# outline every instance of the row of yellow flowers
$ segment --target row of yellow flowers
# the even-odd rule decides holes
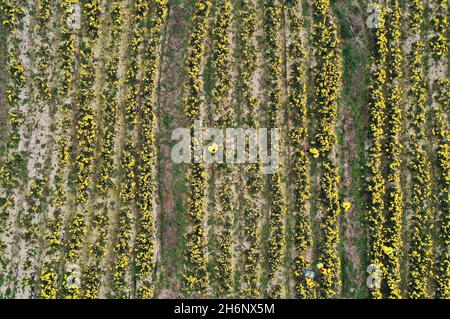
[[[448,52],[449,42],[447,37],[449,24],[448,23],[448,10],[449,0],[439,0],[434,4],[438,6],[436,7],[433,13],[432,23],[433,23],[435,34],[431,41],[431,47],[433,51],[435,59],[445,59]]]
[[[214,166],[215,190],[215,196],[219,207],[216,208],[214,214],[217,231],[214,232],[215,261],[214,270],[214,275],[218,295],[223,296],[230,296],[234,289],[234,275],[235,259],[233,255],[233,233],[235,200],[233,197],[233,186],[234,182],[233,173],[233,169],[230,165],[224,164],[218,164]],[[230,100],[230,91],[232,86],[231,65],[230,61],[231,55],[231,41],[230,35],[233,5],[230,0],[220,0],[216,2],[214,25],[212,31],[212,76],[214,83],[214,87],[212,91],[212,103],[214,122],[214,127],[224,128],[231,127],[234,122],[234,116],[233,105]]]
[[[260,208],[260,193],[263,187],[262,176],[260,169],[260,163],[248,164],[247,177],[245,181],[245,196],[243,206],[243,232],[245,237],[246,245],[242,253],[244,259],[243,264],[242,294],[247,297],[254,298],[260,296],[259,284],[261,263],[260,261],[261,226],[262,212]],[[245,111],[244,124],[245,128],[256,128],[260,125],[258,119],[259,103],[253,90],[253,81],[256,71],[256,47],[255,43],[256,23],[256,15],[254,3],[250,0],[243,0],[239,2],[239,17],[238,15],[239,27],[237,45],[240,56],[239,65],[240,83],[240,90],[242,93],[242,104]]]
[[[450,196],[450,130],[449,125],[448,110],[450,103],[450,82],[447,71],[446,76],[438,79],[434,83],[434,91],[435,103],[433,113],[433,118],[435,125],[433,131],[438,143],[437,151],[438,171],[438,178],[440,191],[438,197],[440,203],[437,217],[439,236],[437,242],[437,258],[435,266],[436,297],[446,299],[450,298]],[[431,46],[434,52],[435,61],[441,64],[443,68],[448,64],[448,49],[449,45],[448,34],[448,20],[449,0],[439,0],[435,9],[432,20],[436,34],[431,41]]]
[[[429,280],[432,273],[432,249],[431,224],[433,216],[431,210],[431,185],[430,165],[427,152],[426,136],[425,129],[428,107],[428,103],[426,93],[427,84],[424,75],[425,70],[424,63],[424,43],[419,41],[413,44],[410,67],[411,73],[411,94],[413,97],[413,120],[411,124],[413,130],[412,143],[412,159],[409,164],[412,174],[412,200],[411,204],[414,214],[411,221],[409,238],[410,246],[408,257],[408,298],[425,298],[429,297],[428,289],[429,285]]]
[[[65,263],[71,263],[76,264],[79,262],[80,252],[85,242],[85,238],[87,231],[87,215],[85,211],[88,198],[91,179],[93,169],[97,134],[97,124],[95,120],[95,108],[94,106],[96,94],[93,88],[96,74],[96,68],[94,50],[99,34],[100,25],[101,7],[100,1],[81,1],[82,27],[82,36],[79,48],[79,87],[76,98],[75,107],[75,125],[76,133],[75,148],[78,154],[75,161],[75,167],[77,175],[75,182],[76,188],[75,204],[76,204],[74,215],[69,217],[70,221],[67,230],[67,240],[65,243]],[[68,283],[67,277],[71,276],[66,272],[63,281],[63,294],[67,299],[80,298],[82,295],[81,287]]]
[[[56,299],[58,291],[58,280],[60,260],[60,253],[62,249],[63,232],[63,209],[67,202],[68,197],[66,193],[67,179],[71,143],[72,119],[72,105],[65,102],[72,91],[72,85],[74,76],[75,37],[73,31],[69,29],[66,23],[72,14],[72,5],[78,3],[78,0],[66,0],[61,3],[62,12],[59,23],[61,29],[58,40],[58,64],[62,69],[62,76],[57,87],[55,100],[59,103],[57,110],[58,115],[56,144],[57,166],[50,202],[52,212],[47,212],[47,217],[45,223],[45,232],[43,249],[44,253],[43,262],[40,273],[40,297],[46,299]]]
[[[403,212],[403,195],[400,178],[401,176],[402,152],[403,146],[402,141],[404,112],[400,82],[403,76],[402,67],[402,62],[400,20],[401,16],[399,4],[397,0],[389,0],[390,9],[387,16],[387,30],[388,50],[389,50],[387,62],[388,78],[386,85],[386,133],[387,137],[386,142],[385,155],[387,160],[386,191],[386,220],[384,237],[385,255],[385,263],[384,274],[387,284],[387,297],[396,299],[401,297],[401,281],[400,260],[403,245],[402,234]]]
[[[370,143],[369,147],[368,172],[369,179],[368,184],[368,190],[369,198],[367,219],[369,239],[368,254],[368,263],[383,270],[383,241],[384,237],[383,230],[385,223],[384,207],[385,207],[384,197],[386,192],[386,182],[383,173],[382,163],[384,140],[385,139],[386,103],[384,92],[387,74],[386,69],[386,65],[388,50],[388,46],[386,22],[386,7],[380,6],[379,24],[377,29],[375,29],[374,39],[375,45],[372,54],[371,79],[369,101],[369,122],[370,128],[369,135]],[[373,298],[382,298],[381,290],[377,285],[370,290],[370,296]]]
[[[267,76],[268,98],[267,102],[268,124],[269,128],[281,128],[281,115],[283,111],[283,104],[281,98],[281,74],[282,58],[279,37],[279,32],[281,27],[282,5],[279,0],[264,0],[264,17],[263,28],[265,32],[265,53],[267,72]],[[285,192],[282,179],[282,167],[281,163],[269,177],[270,191],[269,241],[268,260],[268,270],[269,288],[267,293],[272,297],[277,298],[281,298],[283,291],[283,287],[277,276],[280,272],[285,254],[285,225],[284,223],[287,210]]]
[[[13,43],[14,33],[23,21],[23,11],[19,6],[15,6],[5,0],[0,2],[1,14],[3,25],[8,30],[8,38],[11,39],[8,43],[7,62],[7,68],[8,82],[6,91],[8,107],[8,137],[5,143],[6,148],[2,154],[2,163],[0,167],[1,185],[4,194],[0,201],[1,213],[0,211],[1,232],[5,231],[3,223],[8,219],[8,208],[14,205],[12,195],[12,191],[18,171],[17,166],[21,160],[21,156],[15,152],[20,142],[20,138],[19,128],[23,120],[23,116],[19,108],[20,98],[20,93],[25,84],[26,77],[25,70],[20,60],[19,52]]]
[[[38,4],[37,16],[38,24],[36,25],[36,29],[37,33],[41,36],[42,42],[38,46],[37,52],[38,70],[39,72],[36,74],[40,98],[44,101],[50,101],[52,96],[48,79],[48,70],[51,63],[50,50],[48,43],[49,39],[48,34],[51,10],[50,0],[41,0]]]
[[[10,262],[7,252],[7,247],[2,239],[9,236],[8,224],[11,212],[16,203],[14,196],[14,189],[22,183],[20,179],[24,171],[24,159],[18,148],[22,138],[20,128],[24,121],[24,115],[20,109],[21,99],[21,93],[26,84],[26,72],[21,60],[20,52],[21,52],[20,46],[22,42],[15,32],[19,32],[23,26],[24,16],[24,11],[16,1],[2,0],[0,3],[0,16],[3,29],[6,30],[6,39],[7,51],[5,55],[6,69],[7,126],[5,130],[5,140],[0,147],[0,238],[0,280],[5,286],[14,279],[10,277],[12,275]]]
[[[308,203],[310,196],[310,162],[307,147],[308,130],[307,117],[307,103],[306,88],[305,61],[307,53],[304,48],[302,32],[303,22],[299,14],[296,0],[287,1],[287,19],[290,34],[287,59],[290,64],[289,83],[289,111],[291,118],[290,142],[292,149],[291,154],[293,181],[295,225],[294,238],[295,246],[293,264],[293,271],[295,279],[295,294],[297,298],[303,299],[316,297],[316,281],[304,276],[306,270],[311,269],[312,260],[309,257],[313,248],[310,214],[309,215]]]
[[[317,131],[314,138],[313,145],[317,152],[315,157],[319,158],[321,164],[320,173],[320,194],[319,209],[323,212],[320,224],[321,232],[321,239],[319,245],[319,263],[323,264],[322,272],[319,278],[319,293],[321,297],[330,298],[336,295],[341,287],[340,264],[340,258],[338,253],[339,231],[339,218],[341,210],[339,199],[339,186],[340,178],[334,155],[337,141],[335,129],[338,107],[338,100],[340,92],[342,73],[340,42],[336,23],[332,14],[329,0],[317,0],[313,2],[314,12],[314,38],[315,56],[317,63],[314,71],[315,83],[314,93],[315,111],[317,115]]]
[[[101,266],[103,261],[108,233],[108,197],[109,191],[115,189],[113,178],[116,173],[114,163],[115,140],[117,130],[119,106],[117,94],[119,89],[119,76],[118,71],[120,59],[120,49],[121,37],[123,30],[123,12],[121,0],[115,0],[111,4],[109,11],[110,35],[109,42],[107,48],[109,54],[105,63],[105,85],[101,95],[101,121],[99,122],[98,135],[100,146],[99,154],[95,154],[99,162],[98,171],[95,175],[93,190],[101,200],[95,203],[91,219],[92,240],[89,244],[88,251],[88,264],[83,271],[83,288],[84,298],[98,298],[102,275],[103,270]]]
[[[143,102],[141,108],[141,121],[139,129],[139,139],[140,143],[138,175],[138,194],[137,198],[138,216],[138,223],[135,247],[135,268],[137,281],[136,286],[138,298],[151,298],[153,295],[153,289],[152,276],[155,269],[155,245],[156,235],[154,209],[156,187],[156,100],[155,93],[158,77],[159,51],[168,9],[168,4],[167,0],[154,0],[149,3],[152,13],[152,17],[150,21],[150,29],[146,37],[148,40],[148,45],[145,49],[143,57],[145,63],[143,85]]]
[[[31,291],[32,296],[36,296],[35,286],[37,277],[31,274],[40,268],[36,263],[41,248],[40,243],[41,237],[40,228],[41,224],[45,219],[49,179],[44,174],[45,166],[36,168],[36,174],[29,182],[24,210],[19,216],[19,224],[21,236],[21,240],[26,248],[25,256],[25,260],[19,263],[19,270],[25,275],[22,279],[22,289]],[[40,0],[37,4],[36,18],[33,24],[34,28],[34,34],[38,41],[33,51],[34,61],[33,88],[35,88],[33,97],[33,110],[37,115],[41,115],[44,108],[53,106],[51,102],[53,96],[50,89],[50,67],[52,59],[49,41],[49,33],[50,13],[52,9],[50,2],[46,0]]]
[[[184,279],[184,291],[191,295],[197,295],[204,296],[208,294],[210,289],[210,280],[207,265],[208,264],[205,222],[206,218],[206,201],[207,173],[203,164],[199,163],[192,164],[188,175],[189,191],[188,214],[188,228],[185,235],[186,241],[186,255],[185,265],[183,273]],[[195,120],[201,120],[201,110],[205,103],[202,94],[203,82],[201,78],[201,66],[204,61],[205,47],[204,40],[207,34],[208,24],[208,17],[213,2],[206,0],[195,1],[195,6],[192,21],[192,28],[189,40],[188,53],[186,63],[187,77],[184,88],[184,107],[185,113],[190,125],[193,127]]]
[[[429,114],[428,87],[425,63],[425,43],[420,39],[424,37],[422,30],[424,13],[424,4],[420,1],[414,1],[411,5],[411,14],[409,24],[414,35],[418,39],[412,43],[412,48],[409,58],[409,76],[411,104],[410,116],[411,120],[409,124],[411,137],[410,151],[411,159],[409,165],[412,177],[411,185],[412,193],[410,206],[413,210],[413,215],[410,222],[409,237],[407,294],[408,298],[429,298],[429,283],[432,273],[433,260],[432,255],[432,223],[433,219],[431,207],[432,197],[430,163],[428,153],[429,145],[426,131],[427,119]]]
[[[127,71],[125,83],[127,88],[127,93],[125,97],[125,124],[124,143],[120,161],[121,182],[119,195],[118,224],[115,225],[117,231],[114,240],[113,274],[112,283],[112,296],[116,298],[125,298],[129,296],[130,290],[130,279],[129,272],[132,261],[131,232],[134,219],[134,214],[136,210],[137,174],[138,157],[137,150],[137,141],[138,103],[140,95],[140,90],[139,81],[142,70],[142,60],[143,46],[146,30],[145,26],[150,13],[149,2],[142,0],[137,0],[131,10],[131,17],[130,21],[131,29],[131,37],[127,43],[129,46],[127,53],[130,61]]]
[[[436,287],[437,297],[444,299],[450,298],[450,254],[449,250],[450,244],[450,154],[450,132],[448,116],[445,112],[445,107],[450,106],[450,80],[447,78],[442,78],[437,81],[436,85],[437,89],[436,96],[436,100],[437,104],[434,109],[435,123],[435,127],[434,132],[438,140],[438,146],[437,150],[439,173],[439,185],[440,189],[439,196],[440,206],[438,217],[438,229],[439,233],[438,242],[438,247],[435,278],[436,278]]]

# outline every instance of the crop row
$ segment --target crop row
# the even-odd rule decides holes
[[[234,181],[233,172],[233,168],[229,165],[221,163],[215,167],[214,175],[216,180],[216,195],[218,199],[215,215],[218,230],[215,239],[216,243],[215,262],[215,277],[217,281],[218,293],[222,296],[228,296],[232,293],[234,285],[234,268],[233,243],[234,208],[233,187]],[[231,43],[230,38],[231,23],[233,18],[232,13],[233,7],[231,1],[227,0],[218,0],[216,5],[214,25],[212,32],[213,39],[212,46],[213,56],[212,63],[214,86],[212,93],[213,97],[214,119],[214,126],[220,128],[227,128],[233,125],[234,114],[232,106],[230,102],[231,76],[230,69],[231,65],[230,61],[231,53],[230,47]]]
[[[71,142],[72,120],[72,105],[69,97],[72,92],[72,86],[75,70],[75,64],[74,60],[75,52],[75,37],[73,32],[68,27],[66,22],[72,13],[72,8],[73,0],[67,0],[62,2],[61,7],[62,12],[60,20],[61,30],[59,34],[58,49],[58,64],[62,69],[62,76],[57,87],[55,100],[57,101],[58,105],[56,112],[56,155],[57,159],[55,176],[50,198],[50,208],[47,214],[45,224],[45,231],[43,249],[43,261],[39,275],[40,279],[40,297],[46,299],[53,299],[57,297],[58,289],[58,280],[60,260],[60,253],[63,247],[63,210],[67,202],[67,175],[68,171]]]
[[[307,146],[308,131],[307,118],[307,105],[305,67],[306,52],[303,47],[303,38],[301,34],[303,23],[296,8],[296,1],[289,1],[287,4],[287,18],[290,35],[290,43],[288,49],[288,60],[290,64],[289,89],[289,113],[291,114],[290,137],[292,148],[291,158],[293,170],[295,226],[294,238],[295,248],[293,263],[293,270],[296,282],[295,285],[295,291],[296,297],[301,299],[314,298],[316,294],[316,281],[304,277],[305,270],[310,269],[312,262],[308,257],[312,249],[312,239],[311,224],[308,206],[308,202],[310,198],[310,164]]]
[[[313,2],[314,14],[314,38],[315,56],[317,63],[314,72],[315,76],[314,83],[314,93],[315,111],[317,115],[317,132],[314,139],[313,144],[317,151],[321,165],[320,180],[320,208],[323,212],[320,224],[321,234],[319,262],[324,265],[319,279],[319,292],[322,297],[329,298],[336,294],[341,285],[340,268],[340,260],[337,249],[339,238],[339,218],[341,209],[339,199],[339,183],[340,179],[337,166],[334,157],[336,142],[335,124],[337,119],[338,101],[341,85],[342,71],[340,45],[336,23],[332,14],[329,0],[317,0]]]
[[[18,171],[17,166],[21,161],[21,156],[16,151],[20,141],[20,137],[19,128],[22,122],[23,117],[19,108],[20,98],[20,93],[25,84],[25,71],[20,60],[19,51],[10,40],[8,44],[8,50],[6,59],[7,63],[7,68],[8,84],[6,93],[8,106],[8,138],[7,138],[5,154],[2,154],[2,165],[0,166],[1,184],[3,192],[0,202],[1,211],[0,214],[1,225],[0,232],[3,232],[9,214],[8,209],[14,205],[14,200],[12,195],[12,191]],[[23,13],[19,7],[13,6],[7,1],[2,1],[2,9],[3,25],[7,26],[9,38],[13,39],[13,34],[21,22],[23,17]]]
[[[65,244],[65,263],[71,263],[76,264],[80,256],[80,251],[84,245],[87,228],[86,204],[88,199],[88,193],[93,169],[95,150],[95,145],[97,137],[97,124],[94,117],[94,101],[96,96],[93,88],[96,71],[96,65],[94,61],[94,48],[99,35],[101,8],[99,0],[90,2],[81,2],[83,22],[82,25],[82,38],[79,49],[79,65],[80,69],[79,74],[79,90],[76,98],[75,113],[76,142],[75,145],[77,152],[75,163],[75,168],[77,173],[76,182],[76,190],[75,199],[76,209],[67,228],[67,241]],[[79,286],[70,284],[68,278],[71,274],[66,272],[63,281],[63,295],[69,299],[81,297],[82,292]]]
[[[446,57],[448,50],[448,40],[447,36],[448,32],[448,4],[449,4],[448,0],[438,0],[436,4],[438,6],[433,14],[432,21],[436,35],[432,38],[431,43],[431,47],[433,51],[435,59],[442,59]]]
[[[249,164],[247,175],[245,182],[245,195],[243,207],[243,214],[244,216],[243,227],[246,244],[243,253],[244,258],[243,265],[243,285],[242,292],[245,296],[252,297],[258,297],[259,293],[260,251],[261,232],[260,227],[262,215],[261,210],[258,204],[260,200],[259,195],[263,187],[260,168],[260,163]],[[240,83],[242,94],[242,102],[245,113],[245,127],[252,128],[257,128],[259,124],[257,114],[259,105],[254,93],[252,81],[256,71],[256,47],[255,43],[256,21],[255,7],[252,1],[242,0],[240,4],[238,21],[240,25],[237,44],[241,57],[239,69],[241,77]]]
[[[385,224],[384,207],[384,198],[386,190],[386,184],[382,169],[383,143],[385,136],[385,122],[386,102],[384,94],[384,88],[386,80],[386,63],[388,51],[387,40],[386,17],[386,9],[384,6],[380,8],[379,23],[378,27],[375,31],[374,37],[375,45],[372,54],[372,60],[371,79],[369,101],[369,123],[370,127],[369,136],[370,141],[368,165],[368,177],[369,175],[368,187],[369,201],[367,218],[369,238],[368,255],[368,263],[383,270],[383,228]],[[371,298],[382,298],[381,290],[376,285],[370,292]]]
[[[45,174],[49,166],[41,162],[34,163],[30,161],[27,166],[33,165],[35,169],[29,173],[29,181],[25,183],[24,191],[26,194],[25,200],[21,209],[23,212],[18,215],[19,223],[18,223],[20,235],[18,239],[18,250],[24,249],[23,254],[23,258],[17,262],[18,271],[22,273],[21,288],[17,291],[28,292],[35,297],[35,291],[36,277],[34,273],[38,268],[40,260],[40,251],[41,247],[40,243],[41,237],[40,227],[45,220],[49,180]],[[50,49],[51,36],[49,32],[50,14],[52,7],[49,1],[42,0],[37,3],[36,19],[32,21],[34,36],[36,40],[36,44],[31,53],[33,56],[33,63],[31,67],[32,79],[31,85],[34,93],[31,97],[33,114],[35,118],[51,114],[51,107],[53,107],[53,95],[50,82],[52,77],[54,69],[51,68],[52,52]],[[37,132],[32,132],[30,136],[30,143],[36,143],[35,149],[30,151],[35,157],[39,144],[44,146],[48,139],[44,138],[43,140],[36,138]]]
[[[439,173],[439,184],[441,189],[439,193],[439,200],[440,204],[438,218],[438,228],[439,232],[438,243],[438,255],[436,265],[436,283],[437,297],[444,299],[450,298],[450,255],[449,251],[450,243],[450,200],[449,196],[450,190],[450,131],[448,121],[448,116],[445,112],[445,106],[450,105],[450,81],[448,78],[438,79],[436,85],[437,86],[436,99],[437,105],[435,105],[434,113],[435,119],[435,134],[438,140],[438,145],[437,149]]]
[[[34,296],[35,276],[33,274],[39,261],[38,257],[40,253],[40,236],[41,224],[45,215],[46,207],[46,196],[48,188],[48,179],[35,177],[31,182],[25,198],[26,204],[19,219],[20,234],[21,234],[19,239],[24,242],[26,250],[24,258],[19,265],[19,268],[23,275],[21,281],[22,289],[26,291],[31,291],[31,295]]]
[[[119,88],[119,76],[118,71],[120,58],[119,54],[123,20],[123,14],[121,6],[121,1],[116,0],[111,3],[109,15],[110,21],[110,41],[107,47],[109,53],[105,65],[105,85],[101,94],[102,110],[97,135],[101,146],[99,152],[96,156],[99,163],[94,179],[93,191],[100,200],[94,204],[93,211],[91,218],[92,240],[88,244],[88,264],[83,270],[82,278],[84,298],[98,298],[101,281],[102,270],[101,266],[105,252],[107,242],[108,230],[108,208],[107,199],[109,191],[115,189],[115,185],[113,179],[115,173],[114,166],[114,156],[116,132],[116,126],[118,122],[118,106],[117,96]]]
[[[185,236],[187,241],[186,254],[186,261],[183,274],[184,278],[184,290],[193,295],[206,295],[210,288],[210,280],[207,268],[207,251],[205,221],[207,175],[204,165],[200,163],[191,164],[188,180],[190,188],[189,192],[188,215],[189,227]],[[185,113],[193,130],[194,121],[201,119],[201,110],[204,105],[204,101],[201,90],[203,86],[203,82],[200,76],[202,64],[204,60],[205,46],[204,40],[207,34],[208,20],[212,3],[207,0],[195,1],[195,8],[192,20],[192,29],[189,40],[188,46],[188,55],[186,60],[187,78],[184,88],[185,99],[184,104]]]
[[[67,187],[67,177],[69,166],[70,149],[71,145],[72,119],[72,106],[69,95],[71,95],[74,81],[75,65],[74,57],[76,52],[75,45],[76,42],[74,32],[67,26],[67,22],[72,13],[72,5],[78,2],[73,0],[66,0],[61,3],[61,9],[62,11],[59,23],[61,30],[58,36],[57,63],[62,67],[62,75],[56,90],[56,96],[55,100],[57,104],[56,117],[56,151],[57,163],[54,164],[57,168],[53,178],[54,184],[51,192],[50,207],[46,218],[43,251],[43,262],[40,272],[40,290],[39,295],[45,299],[53,299],[57,297],[58,289],[58,280],[60,260],[60,253],[63,247],[63,229],[64,215],[63,211],[68,200]]]
[[[49,39],[48,35],[51,9],[50,0],[43,0],[38,2],[38,9],[37,13],[38,17],[38,23],[36,27],[37,32],[42,39],[42,43],[38,47],[37,58],[38,56],[38,71],[37,75],[38,79],[38,88],[40,97],[45,101],[49,101],[52,97],[48,80],[48,70],[51,63],[50,58],[50,52],[48,43]]]
[[[435,100],[433,111],[433,118],[435,122],[433,131],[438,143],[437,152],[437,174],[440,191],[438,195],[438,201],[440,202],[437,219],[439,235],[437,241],[437,257],[435,270],[436,288],[436,294],[438,298],[446,299],[450,298],[450,255],[449,251],[450,243],[450,199],[448,194],[450,193],[450,134],[448,114],[448,107],[450,104],[450,81],[446,72],[447,77],[442,77],[435,80],[433,89]],[[434,52],[434,57],[436,62],[446,66],[448,62],[448,46],[449,42],[448,37],[448,0],[439,0],[433,16],[433,24],[436,35],[431,41],[431,46]]]
[[[410,168],[413,173],[412,186],[412,206],[414,213],[411,223],[410,246],[408,257],[408,296],[411,298],[428,298],[428,284],[432,269],[432,239],[430,230],[432,218],[430,201],[431,199],[431,184],[430,165],[425,147],[423,143],[426,137],[424,127],[426,122],[427,110],[426,83],[424,79],[424,42],[415,42],[411,54],[411,92],[414,98],[415,103],[414,108],[416,109],[412,123],[414,131],[412,138],[413,158],[410,163]]]
[[[426,129],[429,107],[428,97],[427,93],[428,89],[425,64],[425,44],[421,39],[423,35],[421,28],[423,21],[424,10],[421,1],[415,1],[411,8],[413,13],[410,18],[411,28],[418,40],[414,41],[409,58],[410,81],[410,90],[409,94],[412,98],[411,118],[410,122],[411,154],[411,159],[409,163],[409,168],[412,173],[412,195],[410,204],[413,212],[410,224],[408,264],[407,294],[409,298],[428,298],[429,279],[431,278],[433,261],[432,256],[432,235],[431,231],[433,218],[433,213],[431,207],[432,193],[431,186],[431,165],[428,155],[428,147]]]
[[[17,36],[16,32],[20,32],[24,18],[24,12],[18,3],[5,0],[0,2],[2,23],[7,35],[7,52],[5,57],[7,82],[6,80],[7,124],[4,147],[0,149],[1,162],[0,167],[0,256],[0,271],[1,269],[0,281],[7,285],[10,280],[11,270],[11,262],[4,239],[9,239],[8,226],[11,221],[11,216],[12,210],[16,203],[14,192],[14,188],[21,184],[20,180],[24,165],[24,156],[19,152],[18,148],[22,138],[20,129],[24,121],[24,114],[20,108],[20,104],[22,100],[21,94],[26,85],[26,73],[21,58],[20,50],[21,40]]]
[[[268,115],[268,124],[269,128],[281,128],[281,117],[283,106],[281,98],[281,50],[278,35],[281,26],[282,6],[279,1],[264,0],[264,23],[263,28],[265,32],[266,46],[265,52],[268,78],[268,99],[267,103]],[[284,193],[282,177],[282,167],[281,163],[269,177],[270,195],[269,237],[268,263],[269,267],[268,275],[270,284],[268,294],[275,298],[280,298],[282,293],[282,288],[281,283],[277,280],[276,275],[280,271],[285,252],[285,226],[284,221],[287,210],[285,193]],[[271,134],[270,138],[275,138]]]
[[[140,111],[141,117],[141,121],[139,129],[139,140],[140,144],[138,178],[138,186],[139,190],[137,198],[137,206],[139,210],[135,249],[135,267],[137,283],[137,298],[149,298],[153,296],[153,292],[152,275],[155,269],[155,251],[156,229],[154,213],[156,186],[156,125],[156,102],[155,93],[157,82],[159,59],[159,50],[161,42],[163,29],[167,14],[167,0],[154,0],[149,3],[150,8],[153,10],[150,22],[150,28],[147,37],[148,41],[148,45],[144,52],[143,57],[146,64],[144,70],[142,106]]]
[[[412,31],[415,32],[419,31],[423,23],[424,19],[424,14],[425,6],[422,0],[412,0],[410,4],[410,10],[409,25]]]
[[[124,143],[120,161],[121,180],[119,197],[118,220],[116,227],[117,231],[114,241],[113,276],[113,297],[118,298],[125,298],[129,295],[130,278],[127,278],[132,261],[132,226],[136,209],[137,187],[137,167],[138,163],[137,144],[138,103],[140,95],[140,90],[139,81],[142,69],[142,62],[140,58],[144,45],[145,32],[146,30],[145,26],[146,22],[149,17],[149,2],[140,0],[135,2],[134,6],[131,10],[131,27],[132,25],[131,38],[127,40],[129,45],[128,52],[129,62],[125,82],[127,89],[127,93],[125,97],[125,103],[124,114],[125,122]]]
[[[402,235],[403,211],[403,194],[400,181],[402,160],[402,153],[403,145],[401,142],[401,136],[403,129],[404,111],[403,109],[402,92],[400,84],[403,74],[402,69],[402,62],[400,22],[401,17],[399,4],[397,0],[393,0],[388,3],[391,7],[387,16],[387,26],[388,56],[387,62],[388,78],[386,85],[386,145],[385,149],[387,161],[386,192],[386,219],[384,240],[385,263],[384,274],[387,284],[387,294],[388,298],[401,298],[401,293],[400,258],[402,251],[403,244]]]

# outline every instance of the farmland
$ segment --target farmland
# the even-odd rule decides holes
[[[299,298],[450,299],[450,105],[448,0],[333,0],[0,0],[0,299],[197,298]],[[265,145],[258,144],[256,156],[241,160],[231,132],[255,132],[268,138]],[[257,137],[245,133],[239,146],[250,151]]]

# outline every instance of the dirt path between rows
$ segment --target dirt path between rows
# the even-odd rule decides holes
[[[184,117],[182,98],[182,94],[184,78],[184,60],[188,29],[187,18],[190,8],[190,2],[186,3],[172,2],[169,10],[167,26],[162,52],[160,71],[161,75],[157,93],[158,105],[157,116],[159,120],[157,137],[158,157],[158,176],[160,209],[159,213],[158,224],[161,245],[160,256],[158,256],[157,272],[163,274],[156,284],[155,295],[160,298],[174,298],[179,296],[181,280],[179,280],[182,270],[184,222],[183,212],[184,206],[187,201],[185,197],[186,181],[186,168],[180,164],[175,164],[171,159],[171,147],[174,143],[171,139],[172,130],[183,125],[186,121]]]

